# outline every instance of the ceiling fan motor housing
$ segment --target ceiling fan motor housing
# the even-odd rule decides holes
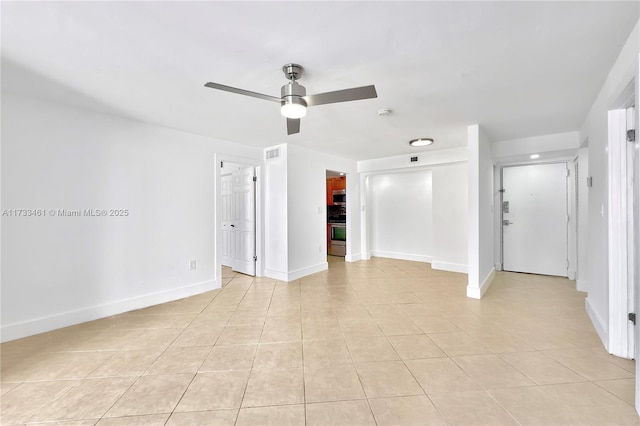
[[[306,95],[306,91],[305,87],[292,80],[291,82],[281,87],[281,94],[282,104],[298,104],[302,105],[306,107],[307,105],[302,97]]]

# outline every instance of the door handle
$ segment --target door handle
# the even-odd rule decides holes
[[[507,226],[512,224],[514,223],[508,220],[503,220],[502,223],[503,226]]]
[[[233,224],[229,225],[232,227],[235,227],[235,225]]]

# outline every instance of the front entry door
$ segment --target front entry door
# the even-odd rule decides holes
[[[253,166],[236,170],[232,174],[232,211],[231,230],[232,238],[231,244],[232,250],[232,270],[253,276],[255,276],[256,271],[256,265],[255,256],[256,252],[255,235],[256,231],[255,222],[255,191],[254,170]]]
[[[503,223],[503,267],[504,271],[521,272],[568,277],[568,225],[567,202],[567,185],[568,171],[566,163],[546,164],[504,167],[502,171],[503,193],[502,215]]]

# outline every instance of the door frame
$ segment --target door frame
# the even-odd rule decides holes
[[[577,254],[576,239],[572,237],[576,231],[576,222],[574,219],[575,211],[572,207],[572,194],[575,194],[575,180],[570,166],[575,155],[567,157],[552,158],[540,161],[526,161],[505,163],[496,165],[497,170],[495,174],[496,186],[499,189],[496,194],[496,207],[499,211],[496,212],[496,238],[499,248],[499,263],[496,263],[496,270],[504,271],[504,240],[502,223],[503,219],[502,205],[503,199],[503,169],[511,167],[553,164],[565,164],[570,175],[567,181],[567,213],[569,216],[569,220],[567,228],[567,252],[568,266],[567,271],[568,279],[575,280],[577,261]]]
[[[353,243],[351,234],[350,217],[352,208],[347,200],[345,207],[346,215],[346,220],[345,224],[347,240],[345,246],[345,252],[344,261],[347,262],[352,261],[352,257],[350,254],[352,251],[352,247]],[[328,259],[329,253],[330,238],[329,235],[329,225],[327,216],[326,193],[326,188],[325,191],[325,197],[323,202],[325,219],[323,223],[324,224],[323,231],[327,238],[325,245],[325,255]],[[325,171],[325,183],[329,178],[328,173],[336,173],[345,178],[345,186],[349,183],[351,178],[349,177],[350,173],[333,169],[326,168]],[[348,198],[351,191],[345,189],[346,198],[347,196]],[[340,255],[335,257],[341,257]]]
[[[634,184],[628,185],[628,167],[637,168],[638,155],[633,156],[632,149],[626,139],[627,121],[637,122],[637,107],[632,117],[628,117],[627,108],[637,106],[635,95],[635,78],[624,88],[608,113],[607,163],[608,175],[607,200],[608,260],[608,287],[609,305],[607,349],[610,354],[625,358],[635,357],[637,339],[635,328],[628,319],[628,313],[637,311],[637,276],[638,262],[635,258],[633,244],[637,247],[638,231],[633,215],[634,202],[633,198],[638,196],[638,188],[633,188]],[[629,232],[635,238],[630,247],[628,238]],[[633,145],[637,147],[637,138]],[[632,195],[631,188],[636,191]]]
[[[256,277],[262,277],[264,269],[264,253],[265,248],[264,241],[264,200],[263,196],[264,192],[263,163],[261,160],[223,154],[214,154],[215,173],[214,177],[215,183],[214,187],[215,189],[214,234],[215,254],[214,267],[215,279],[220,289],[222,285],[221,240],[221,229],[222,225],[221,216],[221,162],[231,162],[241,164],[255,168],[255,176],[257,177],[255,211],[255,218],[256,230],[255,234],[256,242]]]
[[[609,244],[611,244],[612,225],[611,218],[613,213],[616,221],[620,221],[619,215],[623,210],[627,212],[626,223],[632,227],[633,234],[632,249],[640,253],[640,206],[640,181],[638,174],[640,167],[638,134],[640,90],[640,61],[635,61],[632,77],[625,81],[626,85],[620,85],[617,98],[610,106],[608,113],[607,133],[608,131],[607,148],[608,153],[607,176],[609,184],[607,189],[608,207],[608,222]],[[632,273],[626,276],[626,286],[619,285],[619,281],[611,281],[611,245],[608,247],[609,259],[607,266],[609,270],[609,281],[607,285],[609,293],[609,321],[607,333],[608,352],[620,356],[617,352],[622,352],[635,357],[640,351],[640,323],[633,328],[627,319],[627,312],[636,312],[640,304],[640,263],[636,256],[633,260],[633,265],[629,265],[629,253],[621,254],[622,242],[619,235],[615,237],[619,258],[614,261],[616,268],[622,257],[626,258],[626,269]],[[626,131],[626,108],[634,105],[635,109],[632,117],[636,130],[636,138],[631,151],[636,153],[631,158],[634,175],[632,194],[625,188],[624,197],[620,188],[614,188],[617,194],[611,194],[611,181],[620,178],[612,168],[612,156],[620,157],[621,151],[627,151],[629,142],[624,141],[621,134],[622,128],[621,120],[624,115],[624,127]],[[635,404],[636,412],[640,413],[640,363],[636,361],[635,390]],[[619,150],[621,139],[624,143],[625,149]],[[615,311],[616,318],[614,323],[610,320]],[[629,207],[633,210],[630,218],[628,217]],[[613,229],[619,228],[618,224],[614,224]],[[622,271],[615,271],[619,276]],[[615,205],[611,204],[612,196]],[[617,158],[619,164],[622,159]]]

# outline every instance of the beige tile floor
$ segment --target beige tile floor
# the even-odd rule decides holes
[[[44,423],[55,425],[361,425],[640,424],[633,407],[634,362],[606,354],[584,311],[584,294],[576,292],[572,280],[501,272],[481,302],[465,298],[466,275],[432,270],[428,264],[377,258],[348,264],[331,257],[329,270],[291,283],[249,277],[224,270],[224,288],[194,297],[6,343],[0,346],[2,357],[0,421],[3,425]]]

